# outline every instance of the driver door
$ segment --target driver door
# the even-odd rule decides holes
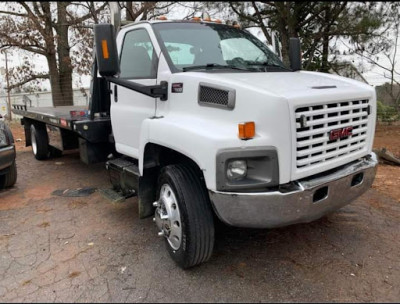
[[[120,153],[136,158],[138,157],[141,127],[143,121],[155,115],[156,103],[156,99],[112,83],[111,88],[112,93],[111,100],[111,120],[116,149]],[[120,54],[120,78],[128,80],[145,85],[155,85],[157,81],[157,73],[158,59],[150,36],[145,28],[138,28],[128,31],[124,34]]]

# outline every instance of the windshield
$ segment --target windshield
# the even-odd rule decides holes
[[[277,70],[288,70],[279,58],[264,44],[253,35],[245,31],[229,26],[219,24],[203,23],[193,23],[157,23],[152,25],[159,41],[166,54],[167,60],[173,72],[186,71],[204,68],[210,69],[216,67],[219,72],[225,67],[239,70],[256,71],[265,71],[267,67],[273,67]]]

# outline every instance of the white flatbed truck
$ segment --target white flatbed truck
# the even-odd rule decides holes
[[[216,218],[229,225],[241,227],[270,228],[313,221],[348,204],[370,188],[376,172],[377,160],[372,148],[376,117],[376,94],[372,87],[357,81],[329,74],[301,71],[299,39],[291,39],[291,67],[287,67],[259,40],[247,32],[232,26],[203,20],[179,21],[158,20],[137,22],[118,28],[110,24],[95,25],[96,60],[93,66],[89,108],[29,108],[16,106],[14,113],[22,115],[26,133],[26,141],[37,159],[44,159],[63,150],[79,147],[82,160],[86,163],[105,161],[115,189],[127,195],[138,194],[140,218],[152,216],[172,258],[181,268],[188,268],[206,261],[211,257],[214,243],[214,223]],[[106,159],[111,152],[114,158]]]

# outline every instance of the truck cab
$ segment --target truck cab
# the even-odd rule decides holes
[[[109,83],[111,123],[116,152],[115,158],[107,162],[114,186],[128,193],[137,191],[139,198],[139,213],[141,217],[153,215],[160,235],[164,238],[171,257],[184,269],[208,260],[211,256],[214,239],[214,222],[217,218],[226,224],[239,227],[270,228],[313,221],[349,203],[366,191],[371,185],[375,175],[377,160],[372,148],[376,115],[376,96],[373,88],[361,82],[329,74],[301,71],[295,64],[290,67],[285,66],[278,56],[251,34],[236,27],[202,20],[180,21],[164,21],[158,20],[140,22],[121,27],[115,39],[112,25],[99,25],[95,31],[98,71]]]

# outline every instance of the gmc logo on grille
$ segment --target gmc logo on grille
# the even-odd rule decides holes
[[[338,129],[332,130],[330,131],[329,136],[329,140],[336,140],[340,138],[348,137],[348,136],[352,135],[352,132],[353,128],[351,125],[350,127],[346,127]]]

